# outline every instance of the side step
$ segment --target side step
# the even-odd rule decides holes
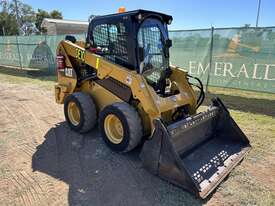
[[[159,118],[154,121],[155,126],[155,130],[152,138],[144,143],[140,156],[145,168],[149,170],[150,172],[179,186],[202,198],[206,198],[230,172],[243,158],[251,148],[249,141],[245,135],[240,129],[230,115],[228,111],[219,99],[214,99],[212,104],[206,112],[203,112],[175,123],[166,127]]]

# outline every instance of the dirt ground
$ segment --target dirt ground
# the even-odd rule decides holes
[[[107,148],[101,139],[98,130],[84,135],[80,135],[70,130],[64,122],[63,107],[55,103],[53,91],[40,89],[34,85],[25,85],[0,83],[0,111],[1,115],[0,124],[1,145],[0,150],[1,165],[0,178],[0,205],[176,205],[186,202],[196,204],[200,204],[188,194],[177,188],[149,174],[143,169],[138,157],[138,151],[125,155],[115,154]]]
[[[0,81],[0,199],[0,205],[107,205],[137,205],[142,206],[167,205],[256,205],[273,204],[275,188],[274,175],[275,168],[274,149],[269,150],[268,155],[256,157],[253,151],[233,173],[207,201],[201,201],[196,199],[188,193],[150,174],[142,168],[137,151],[126,154],[117,154],[108,149],[103,142],[97,129],[85,135],[80,135],[70,130],[64,121],[62,105],[57,105],[54,100],[54,94],[52,90],[32,84],[25,84]],[[238,188],[242,187],[242,191],[249,196],[250,191],[253,185],[258,187],[259,182],[267,186],[263,188],[259,187],[254,195],[263,195],[269,202],[255,200],[245,202],[245,197],[239,201],[233,199],[238,196]],[[252,181],[248,186],[237,179],[238,175],[245,177],[244,182]],[[246,128],[249,134],[253,135],[253,130],[256,126],[251,125]],[[256,169],[253,161],[260,165]],[[261,142],[254,141],[253,144],[261,144]],[[274,141],[274,137],[268,144]],[[254,198],[252,193],[250,197]]]

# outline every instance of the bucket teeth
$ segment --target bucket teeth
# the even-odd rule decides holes
[[[177,185],[202,198],[206,198],[242,159],[251,148],[247,138],[231,117],[227,109],[219,99],[214,99],[212,105],[206,111],[172,124],[166,127],[159,118],[154,121],[155,129],[154,133],[151,139],[146,141],[143,146],[140,156],[144,166],[152,173]]]

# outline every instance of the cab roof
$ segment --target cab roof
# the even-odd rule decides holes
[[[93,19],[92,17],[92,21],[97,20],[105,20],[109,18],[120,18],[128,16],[131,17],[135,17],[137,18],[139,14],[141,14],[143,19],[147,18],[151,16],[155,16],[160,18],[160,19],[166,23],[171,23],[173,19],[172,16],[164,14],[163,13],[146,10],[138,9],[140,10],[136,10],[119,13],[109,14],[108,15],[96,16]]]

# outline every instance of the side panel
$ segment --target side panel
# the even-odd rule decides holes
[[[62,104],[64,103],[64,99],[70,94],[74,92],[77,82],[77,76],[75,71],[73,67],[74,66],[73,64],[70,60],[69,56],[66,51],[63,44],[61,43],[58,44],[57,51],[56,50],[57,55],[63,55],[65,59],[65,68],[62,70],[58,70],[57,73],[57,83],[55,86],[55,94],[56,102]]]
[[[118,81],[110,77],[100,80],[95,80],[95,82],[103,87],[108,90],[116,96],[123,100],[123,101],[127,102],[131,99],[132,93],[130,88],[124,84],[122,84]]]
[[[93,98],[97,106],[98,110],[99,111],[100,111],[106,106],[114,103],[115,102],[124,102],[116,96],[95,82],[93,81],[85,81],[87,82],[83,83],[81,87],[77,89],[77,90],[85,92],[90,94]]]

